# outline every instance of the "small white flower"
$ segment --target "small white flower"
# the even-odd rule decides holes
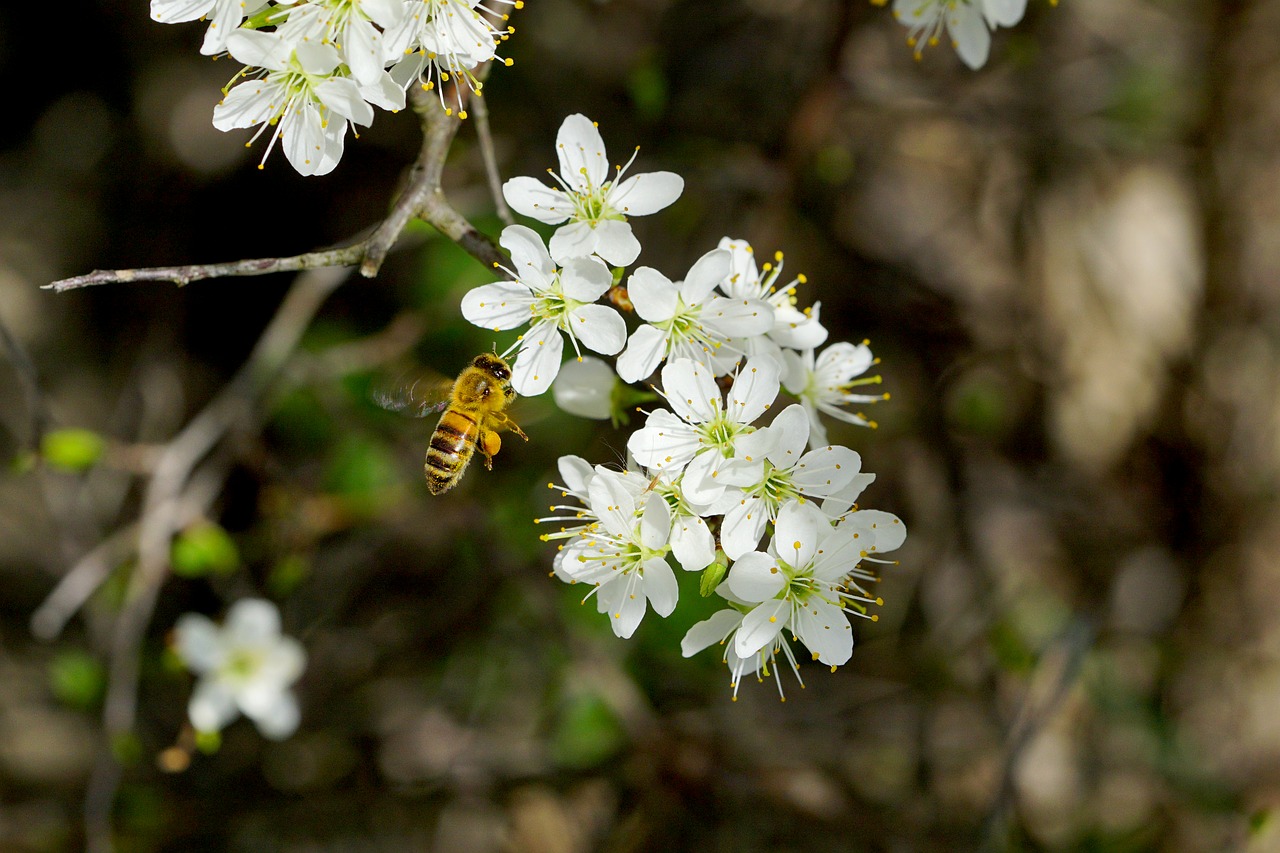
[[[1009,27],[1016,25],[1024,16],[1026,7],[1026,0],[982,0],[984,15],[993,29],[998,26]]]
[[[724,249],[715,249],[702,256],[692,267],[682,282],[675,283],[650,267],[638,267],[628,280],[628,295],[638,315],[647,322],[633,332],[617,362],[618,375],[626,382],[638,382],[649,376],[664,359],[686,358],[712,366],[717,376],[727,373],[743,356],[743,350],[729,342],[766,334],[773,326],[773,310],[766,302],[749,298],[732,298],[712,293],[714,288],[731,273],[731,253]]]
[[[503,193],[509,205],[517,212],[548,224],[571,223],[558,229],[550,241],[550,253],[558,261],[595,254],[613,266],[629,266],[639,255],[640,245],[627,221],[628,217],[652,214],[670,205],[682,193],[684,182],[680,176],[666,171],[641,174],[623,180],[623,175],[635,157],[624,166],[617,166],[611,181],[603,141],[594,123],[580,113],[566,117],[559,130],[557,144],[560,172],[549,171],[558,187],[548,187],[532,177],[515,177],[504,184]]]
[[[875,403],[889,398],[888,393],[872,395],[853,393],[851,389],[866,385],[880,384],[881,376],[862,377],[866,370],[878,362],[873,356],[866,342],[856,346],[845,341],[828,346],[816,360],[813,350],[796,353],[784,350],[785,377],[782,384],[804,407],[810,418],[810,447],[816,447],[828,444],[826,431],[817,413],[822,412],[838,419],[855,425],[875,427],[875,423],[860,413],[852,413],[841,407],[851,403]]]
[[[738,656],[733,638],[741,626],[744,614],[740,609],[728,608],[716,612],[711,617],[696,624],[687,632],[681,643],[682,656],[690,657],[709,646],[717,643],[723,647],[722,659],[729,667],[733,701],[737,701],[737,696],[743,675],[751,671],[762,682],[764,676],[772,675],[776,677],[779,670],[778,659],[780,653],[803,688],[804,684],[794,652],[786,638],[780,634],[774,646],[762,648],[759,652],[746,658]],[[716,591],[734,604],[742,605],[724,583]],[[781,678],[777,678],[777,687],[781,700],[786,701]]]
[[[163,23],[178,23],[207,18],[210,23],[200,53],[207,55],[220,54],[227,46],[227,40],[245,18],[267,5],[267,0],[151,0],[150,13],[152,20]]]
[[[188,706],[188,714],[194,729],[204,732],[219,731],[242,713],[253,721],[264,736],[273,739],[285,739],[297,729],[300,715],[296,699],[289,689],[303,672],[306,656],[301,644],[281,633],[279,612],[272,602],[259,599],[244,599],[233,604],[221,629],[203,615],[190,613],[182,615],[175,625],[175,649],[189,669],[200,677]]]
[[[797,310],[796,286],[807,282],[803,274],[783,285],[777,285],[784,267],[782,251],[775,254],[773,263],[765,263],[762,271],[757,265],[752,247],[745,241],[724,237],[718,247],[731,252],[731,271],[719,287],[730,298],[759,300],[768,303],[773,310],[773,327],[764,335],[745,339],[743,346],[747,355],[768,354],[781,361],[781,348],[801,350],[818,348],[827,340],[828,332],[819,321],[820,303],[815,303],[811,309]]]
[[[277,33],[241,30],[229,37],[227,47],[233,57],[249,66],[263,69],[260,76],[246,78],[232,88],[214,110],[213,125],[221,130],[259,126],[254,141],[269,127],[275,127],[262,160],[263,164],[278,139],[282,142],[288,162],[302,175],[322,175],[332,171],[341,158],[348,124],[369,125],[375,116],[371,104],[395,110],[404,106],[404,94],[384,72],[379,84],[364,87],[351,78],[338,75],[340,60],[337,50],[330,45],[302,43],[295,46]]]
[[[768,523],[775,520],[782,507],[802,497],[829,498],[840,495],[860,472],[860,456],[846,447],[828,445],[803,453],[811,428],[803,406],[795,404],[782,411],[766,429],[775,435],[758,480],[741,486],[743,494],[739,502],[725,514],[721,534],[721,545],[728,557],[734,560],[756,549]]]
[[[656,493],[644,491],[637,494],[625,476],[598,466],[587,487],[590,510],[599,520],[580,533],[564,552],[561,571],[575,582],[593,584],[599,612],[609,614],[612,627],[617,637],[628,638],[635,632],[649,605],[663,618],[673,611],[679,595],[674,573],[666,559],[671,523],[670,511],[664,499]]]
[[[479,95],[483,85],[471,71],[481,63],[497,59],[497,43],[505,40],[514,29],[495,25],[485,15],[492,15],[505,22],[508,16],[498,12],[477,0],[409,0],[406,14],[400,22],[387,28],[384,34],[388,59],[396,61],[391,74],[404,87],[416,81],[426,90],[436,89],[447,114],[452,114],[454,108],[445,106],[443,84],[453,79],[457,84],[457,102],[461,119],[468,117],[462,106],[463,85]],[[522,8],[523,0],[488,0],[488,3]]]
[[[991,37],[984,0],[894,0],[893,13],[900,23],[908,27],[908,44],[914,48],[916,59],[920,58],[925,47],[938,45],[944,28],[957,53],[967,66],[975,70],[983,66],[988,59]]]
[[[547,391],[560,370],[563,347],[561,332],[568,336],[576,351],[580,344],[603,355],[614,355],[622,348],[626,338],[625,323],[614,308],[594,303],[612,286],[612,273],[598,258],[577,258],[566,261],[563,270],[558,269],[539,236],[526,226],[513,225],[504,229],[499,242],[511,253],[514,281],[497,282],[472,289],[462,300],[462,313],[467,320],[479,326],[499,331],[531,324],[518,342],[520,349],[513,367],[512,386],[519,394],[533,397]]]
[[[619,379],[611,366],[597,358],[588,356],[564,363],[552,386],[553,397],[557,405],[567,413],[590,419],[609,420],[614,414],[613,398],[619,383]]]
[[[631,435],[627,445],[637,462],[650,471],[684,472],[680,482],[685,498],[695,506],[708,507],[725,497],[726,489],[756,482],[759,478],[773,436],[751,425],[774,402],[779,390],[779,367],[773,359],[761,356],[748,361],[732,382],[727,405],[708,367],[689,359],[675,359],[662,368],[663,391],[674,413],[660,408],[649,415],[645,426]]]
[[[734,652],[745,660],[777,644],[784,628],[804,643],[816,659],[833,667],[846,663],[853,652],[853,635],[845,613],[865,614],[865,605],[882,603],[847,589],[848,578],[872,546],[867,545],[867,525],[833,525],[814,504],[794,501],[782,507],[777,516],[774,536],[766,553],[752,551],[740,557],[731,567],[725,583],[736,597],[755,605],[745,616],[734,638]]]

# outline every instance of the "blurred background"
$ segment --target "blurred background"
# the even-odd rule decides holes
[[[582,111],[598,122],[613,159],[641,144],[636,170],[674,169],[688,182],[677,205],[635,222],[647,263],[677,278],[722,236],[748,239],[763,258],[781,249],[836,340],[870,340],[892,399],[871,411],[879,430],[832,427],[878,477],[862,503],[901,515],[911,534],[881,583],[880,622],[858,621],[854,659],[836,673],[805,666],[806,690],[745,683],[735,704],[716,653],[681,659],[678,640],[708,606],[689,588],[671,619],[648,618],[629,642],[549,574],[552,550],[536,538],[559,454],[617,463],[628,433],[561,414],[546,398],[521,400],[516,415],[532,441],[508,442],[491,473],[476,467],[447,497],[429,497],[420,470],[431,425],[372,407],[368,392],[417,365],[448,375],[495,342],[460,319],[459,297],[491,274],[426,226],[411,228],[375,280],[350,279],[321,301],[278,381],[257,385],[193,478],[200,490],[144,636],[135,724],[108,744],[125,763],[112,816],[119,850],[794,851],[1280,849],[1280,33],[1278,0],[1033,0],[1023,24],[997,34],[987,68],[969,73],[945,44],[915,60],[890,12],[861,0],[529,0],[486,91],[502,177],[542,174],[563,116]],[[226,389],[281,304],[291,276],[106,286],[56,295],[39,286],[84,271],[296,254],[351,238],[385,213],[421,140],[413,114],[380,114],[329,177],[306,179],[209,123],[234,64],[198,55],[203,26],[152,24],[143,0],[0,5],[0,68],[10,87],[0,131],[0,319],[14,338],[0,377],[0,850],[80,848],[84,803],[108,740],[101,722],[110,645],[134,569],[135,523],[157,452]],[[192,680],[165,652],[167,634],[182,611],[220,615],[234,598],[268,595],[309,652],[298,735],[267,743],[242,719],[214,754],[174,760]],[[498,232],[472,125],[456,141],[446,175],[450,200],[490,235]],[[74,565],[93,580],[79,613],[51,612],[46,599]]]

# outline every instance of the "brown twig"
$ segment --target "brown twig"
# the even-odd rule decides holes
[[[411,170],[409,184],[394,204],[389,214],[368,236],[347,246],[286,257],[261,258],[219,263],[131,269],[101,270],[53,282],[43,288],[59,293],[93,285],[146,281],[172,282],[181,285],[207,278],[253,276],[272,273],[357,265],[363,277],[375,277],[387,255],[411,220],[421,218],[450,238],[488,267],[505,259],[494,241],[473,226],[447,202],[441,187],[444,162],[461,120],[445,114],[425,93],[415,88],[409,98],[422,123],[424,139],[418,157]]]

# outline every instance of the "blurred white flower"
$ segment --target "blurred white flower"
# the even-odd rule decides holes
[[[863,414],[850,412],[841,407],[851,403],[874,403],[889,399],[888,393],[870,395],[852,392],[852,388],[881,384],[880,375],[865,377],[861,375],[878,362],[865,342],[856,346],[847,342],[840,342],[827,347],[816,359],[812,349],[799,353],[783,351],[785,370],[783,384],[787,391],[798,399],[810,417],[810,447],[828,445],[826,430],[819,417],[819,411],[852,424],[874,428],[876,424]]]
[[[218,732],[242,713],[253,721],[263,736],[273,739],[284,739],[296,730],[300,717],[297,700],[289,689],[304,671],[306,656],[301,644],[294,639],[281,634],[280,615],[274,604],[263,599],[243,599],[231,606],[223,626],[219,627],[203,615],[188,613],[179,618],[175,627],[175,650],[189,669],[200,677],[188,705],[188,715],[194,728],[202,732]]]
[[[730,274],[731,253],[723,249],[715,249],[702,256],[689,271],[682,282],[674,282],[650,267],[638,267],[628,278],[628,296],[638,315],[647,322],[633,332],[617,362],[618,375],[626,382],[638,382],[649,376],[664,359],[684,358],[710,365],[717,376],[727,373],[744,355],[743,349],[731,344],[731,340],[741,340],[766,334],[773,326],[773,311],[769,305],[757,299],[728,297],[713,293],[715,287]]]
[[[628,217],[652,214],[670,205],[680,196],[685,182],[680,176],[666,171],[641,174],[622,180],[635,155],[625,166],[617,166],[611,181],[603,141],[594,123],[582,114],[573,114],[564,120],[556,137],[560,172],[549,171],[557,187],[549,187],[532,177],[516,177],[504,183],[503,193],[509,205],[519,213],[552,225],[570,222],[555,232],[550,242],[551,255],[558,261],[595,254],[613,266],[628,266],[639,256],[640,245],[627,221]]]
[[[607,420],[613,416],[613,399],[619,380],[612,367],[602,360],[590,356],[586,356],[564,363],[552,386],[553,398],[558,406],[567,413],[590,419]]]
[[[984,66],[989,54],[991,36],[983,0],[894,0],[893,14],[908,30],[908,44],[914,48],[915,55],[918,60],[926,46],[937,46],[945,30],[958,55],[973,70]]]
[[[504,229],[499,242],[511,253],[513,269],[507,270],[516,280],[497,282],[474,288],[463,297],[461,308],[465,319],[479,326],[499,331],[531,324],[518,342],[520,348],[513,367],[512,386],[520,395],[533,396],[546,392],[560,371],[563,346],[561,332],[568,336],[576,352],[579,344],[607,356],[620,351],[626,339],[625,322],[614,308],[594,303],[612,286],[612,273],[598,258],[577,258],[566,261],[563,270],[558,269],[538,234],[525,226],[512,225]]]
[[[232,56],[249,66],[240,73],[246,78],[232,88],[214,110],[213,123],[220,131],[259,126],[249,145],[269,127],[274,128],[262,160],[263,164],[278,139],[291,165],[302,175],[323,175],[333,170],[341,158],[348,124],[369,125],[375,116],[371,104],[394,110],[404,107],[404,93],[384,72],[374,85],[362,85],[340,73],[341,58],[334,47],[326,44],[292,43],[278,33],[240,29],[228,39],[227,47]]]

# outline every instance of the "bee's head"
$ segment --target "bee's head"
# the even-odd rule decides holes
[[[472,361],[473,366],[489,374],[502,381],[508,380],[512,374],[505,360],[493,354],[481,354]]]

